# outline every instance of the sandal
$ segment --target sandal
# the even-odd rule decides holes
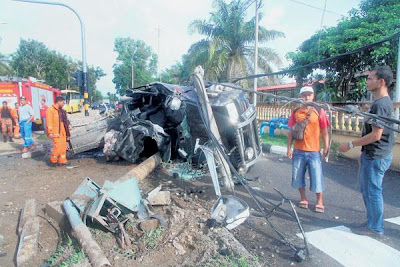
[[[299,202],[299,207],[303,209],[308,209],[308,201],[304,200]]]
[[[320,213],[324,213],[324,206],[322,205],[316,205],[315,208],[315,212]]]

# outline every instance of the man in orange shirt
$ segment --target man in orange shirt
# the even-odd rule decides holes
[[[313,106],[303,105],[298,109],[294,110],[289,119],[288,125],[290,129],[288,136],[287,156],[291,159],[293,158],[292,171],[292,187],[299,190],[301,199],[298,205],[302,208],[308,209],[308,202],[305,191],[306,184],[305,181],[305,175],[307,168],[310,176],[310,191],[315,192],[317,197],[317,202],[314,211],[324,213],[323,192],[325,189],[322,168],[320,150],[320,139],[322,135],[323,145],[324,143],[323,156],[327,157],[329,150],[329,136],[328,132],[329,122],[326,113],[323,109],[317,109]],[[314,99],[314,92],[312,87],[303,87],[300,91],[299,98],[305,101],[312,102]],[[306,122],[307,119],[309,123],[306,123],[302,140],[294,140],[294,131],[296,123]],[[294,152],[292,148],[293,139],[294,141]]]
[[[66,153],[67,147],[67,140],[69,137],[69,127],[67,118],[65,110],[63,110],[64,103],[64,99],[61,97],[56,97],[55,103],[47,109],[46,114],[46,123],[47,133],[48,137],[52,139],[54,144],[52,154],[49,161],[53,164],[66,165],[67,163]]]

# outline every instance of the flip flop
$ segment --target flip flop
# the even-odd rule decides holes
[[[300,201],[299,203],[299,207],[303,209],[308,209],[308,201]]]
[[[315,212],[320,213],[324,213],[324,206],[322,205],[316,205],[315,208]]]

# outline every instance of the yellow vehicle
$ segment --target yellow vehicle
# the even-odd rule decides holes
[[[71,90],[61,90],[61,94],[63,98],[64,96],[65,102],[64,109],[65,109],[67,113],[81,112],[83,105],[83,98],[80,92],[79,91]]]

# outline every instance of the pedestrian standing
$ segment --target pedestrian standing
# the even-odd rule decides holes
[[[46,113],[48,106],[46,104],[46,99],[43,98],[41,101],[40,114],[41,120],[43,125],[44,133],[47,134],[47,132],[46,127],[47,129],[46,122]]]
[[[29,149],[33,149],[36,147],[37,143],[32,138],[32,123],[34,119],[34,115],[32,107],[26,103],[26,99],[23,95],[20,99],[21,106],[18,108],[19,118],[20,133],[22,138],[24,139],[24,147],[22,151],[23,153],[28,152],[28,147]]]
[[[20,138],[20,134],[19,119],[18,112],[19,106],[18,102],[14,104],[16,105],[15,106],[13,110],[16,117],[16,119],[14,123],[13,121],[14,137],[14,138],[18,138],[18,139]]]
[[[371,234],[383,235],[384,231],[383,222],[384,205],[382,191],[382,186],[384,174],[390,167],[392,160],[392,150],[395,144],[393,131],[386,128],[384,122],[371,119],[365,117],[365,120],[361,138],[341,144],[337,151],[344,153],[357,146],[361,146],[360,187],[366,209],[367,217],[367,221],[361,229],[362,234]],[[366,86],[368,91],[372,92],[375,99],[370,108],[369,113],[384,117],[392,117],[393,109],[393,104],[389,95],[388,88],[391,84],[393,80],[393,74],[391,70],[388,66],[378,66],[369,73]]]
[[[3,101],[2,103],[2,107],[0,109],[0,114],[2,125],[2,129],[3,141],[7,143],[7,138],[8,136],[10,142],[14,142],[12,138],[13,136],[13,122],[17,124],[17,118],[14,111],[10,106],[9,108],[7,101]]]
[[[310,179],[310,191],[316,193],[317,200],[315,207],[315,212],[324,213],[323,193],[325,189],[321,160],[320,149],[321,151],[320,142],[322,136],[323,145],[323,156],[327,157],[329,150],[329,136],[328,132],[329,122],[325,110],[321,109],[305,104],[299,108],[294,110],[289,119],[288,125],[290,129],[288,136],[287,156],[292,160],[292,187],[298,189],[300,194],[301,199],[299,203],[300,208],[308,209],[308,202],[305,190],[306,185],[305,180],[305,174],[308,168]],[[307,86],[300,89],[299,98],[305,101],[312,102],[314,99],[314,91],[312,87]],[[294,139],[294,152],[291,148]]]
[[[67,163],[66,153],[67,149],[67,141],[70,135],[69,132],[69,125],[66,112],[63,108],[64,104],[64,98],[60,97],[56,97],[55,103],[47,109],[46,115],[47,127],[47,136],[53,140],[53,150],[50,159],[50,164],[66,165]]]

